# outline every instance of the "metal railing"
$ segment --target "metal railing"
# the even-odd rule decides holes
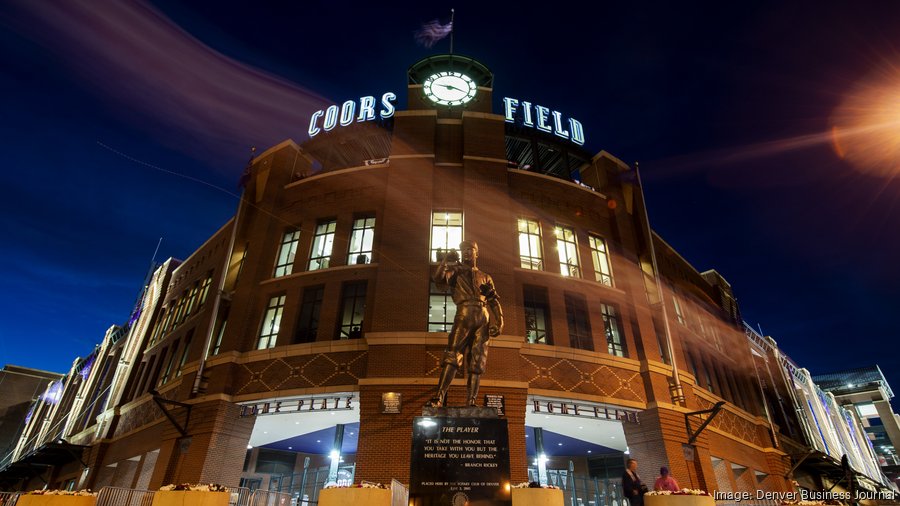
[[[251,491],[245,487],[227,487],[230,494],[229,506],[248,506],[250,503]]]
[[[98,493],[96,506],[151,506],[155,492],[156,491],[133,489],[114,487],[102,487]]]
[[[18,492],[0,492],[0,506],[13,506],[16,504],[18,497]]]
[[[407,506],[409,503],[409,492],[407,487],[395,479],[392,479],[391,486],[391,493],[392,497],[391,502],[391,506]]]
[[[292,506],[292,502],[291,495],[287,493],[269,491],[258,489],[249,494],[249,506]]]

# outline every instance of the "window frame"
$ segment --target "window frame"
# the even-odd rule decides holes
[[[435,216],[440,213],[448,215],[453,214],[458,214],[460,218],[460,225],[436,225],[447,229],[454,228],[460,228],[459,239],[460,244],[465,236],[465,213],[461,210],[446,209],[442,210],[432,210],[432,213],[429,231],[429,259],[431,263],[438,263],[437,252],[438,248],[435,244]],[[459,243],[455,244],[449,244],[450,239],[449,234],[445,231],[444,235],[447,242],[446,249],[442,248],[442,251],[446,251],[459,248]],[[447,220],[449,223],[449,215]]]
[[[523,298],[523,309],[525,320],[525,341],[531,344],[540,344],[553,345],[552,324],[551,307],[549,299],[549,290],[545,287],[525,284],[522,288]],[[535,310],[540,309],[544,311],[543,319],[544,321],[543,338],[543,342],[537,337],[538,333],[541,329],[537,328],[537,319],[535,315],[535,329],[529,329],[528,319],[530,310],[529,301],[531,297]],[[535,295],[543,296],[543,307],[536,307],[540,304]],[[529,332],[535,332],[535,340],[529,340]]]
[[[579,250],[578,245],[578,235],[576,229],[573,227],[557,223],[554,227],[554,235],[556,242],[557,255],[560,266],[560,274],[566,277],[578,278],[582,278],[582,270],[580,266]],[[568,246],[566,249],[565,259],[569,261],[564,261],[561,245],[571,245],[574,256],[574,263],[571,263],[572,257],[568,256],[569,250]],[[571,232],[572,237],[572,241],[568,241],[564,238],[559,237],[562,232],[563,236],[566,231]]]
[[[592,328],[590,320],[590,312],[586,297],[582,294],[568,291],[564,293],[564,302],[566,310],[566,318],[568,326],[569,341],[570,347],[590,351],[594,351],[594,346]],[[579,323],[577,319],[582,312],[584,316],[583,322],[585,329],[579,328]]]
[[[517,233],[520,267],[524,269],[544,271],[542,231],[540,220],[526,217],[519,217],[517,220]],[[523,243],[522,240],[524,235],[527,239],[528,251],[528,255],[524,254],[522,250]],[[537,256],[531,250],[533,237],[536,237]],[[532,233],[529,226],[536,225],[536,233]],[[524,222],[526,230],[522,232],[522,226]]]
[[[354,217],[348,242],[348,246],[347,265],[361,265],[356,261],[360,254],[367,257],[365,264],[369,264],[373,262],[375,243],[374,239],[377,220],[374,214],[368,215],[359,215]],[[360,243],[360,249],[357,251],[353,251],[354,237],[360,230],[362,236]],[[371,244],[368,250],[363,249],[365,244],[365,240],[369,231],[371,234]],[[357,228],[357,224],[361,221],[363,222],[363,228]],[[366,223],[371,219],[371,227]]]
[[[456,305],[452,299],[452,292],[439,289],[434,281],[429,280],[428,314],[427,329],[428,332],[449,332],[451,328],[456,315]],[[432,304],[432,300],[439,297],[443,299],[444,319],[441,323],[433,319],[433,312],[436,308]],[[443,328],[437,329],[438,325]]]
[[[318,221],[314,233],[310,249],[310,253],[307,271],[321,270],[330,268],[333,254],[337,225],[337,219],[324,219]],[[314,268],[314,262],[318,263]],[[317,245],[322,246],[319,247],[317,252]]]
[[[338,325],[337,340],[345,340],[361,338],[362,336],[366,313],[367,305],[367,299],[369,294],[368,285],[368,280],[356,280],[343,283],[341,291],[341,303],[340,310],[338,314]],[[349,324],[344,324],[347,311],[347,305],[348,299],[353,299],[353,305],[350,313],[351,319]],[[361,286],[363,290],[361,298],[358,292],[351,297],[348,293],[348,288]],[[358,322],[354,322],[353,315],[358,314],[358,300],[362,300],[362,317]],[[355,336],[352,335],[354,327],[358,327],[360,336]],[[349,327],[348,332],[344,332],[344,327]]]
[[[607,240],[599,234],[593,233],[588,233],[588,245],[591,252],[592,263],[594,268],[595,280],[605,286],[615,287],[611,258],[609,252],[609,245]],[[599,241],[603,248],[602,250],[595,248],[595,241]],[[608,272],[603,272],[603,263],[605,263]],[[601,263],[601,258],[606,261]]]
[[[616,356],[624,358],[628,356],[627,350],[627,346],[622,329],[619,308],[613,304],[601,303],[600,308],[601,315],[604,326],[604,333],[607,343],[607,350],[610,355]]]
[[[293,343],[297,344],[315,342],[318,338],[318,333],[321,321],[321,309],[324,299],[325,285],[316,285],[303,287],[300,307],[298,313],[297,326],[295,330]],[[308,334],[312,328],[308,326],[304,327],[304,317],[307,306],[311,306],[312,310],[310,320],[315,322],[315,327],[312,333],[313,339],[308,339]],[[306,338],[302,340],[300,336],[301,332],[307,333]],[[310,294],[313,294],[311,301]]]
[[[260,325],[260,329],[258,333],[256,345],[254,349],[259,350],[275,348],[282,321],[286,299],[286,294],[282,293],[270,297],[267,305],[264,310]],[[270,331],[266,334],[267,321],[271,321],[268,326]],[[262,345],[265,340],[265,346]]]
[[[276,278],[293,274],[293,269],[296,259],[296,254],[299,246],[301,230],[298,228],[292,228],[284,231],[275,260],[275,266],[273,272],[273,277]]]

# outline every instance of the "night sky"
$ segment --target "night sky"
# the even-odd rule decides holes
[[[652,226],[700,271],[715,267],[733,286],[745,320],[772,336],[793,359],[814,374],[878,363],[895,389],[900,389],[897,318],[900,304],[900,2],[861,1],[599,3],[590,10],[567,9],[560,2],[489,7],[487,2],[457,3],[455,51],[479,59],[495,73],[495,113],[503,95],[537,102],[583,122],[589,152],[607,151],[629,163],[641,162]],[[157,260],[186,257],[235,213],[239,178],[253,145],[264,149],[286,139],[304,142],[309,114],[323,104],[394,91],[405,109],[405,69],[424,56],[448,51],[446,40],[430,50],[415,44],[413,31],[432,18],[449,19],[449,3],[376,3],[364,8],[342,2],[80,2],[13,0],[0,9],[0,86],[3,144],[0,260],[4,266],[0,296],[0,362],[65,372],[76,356],[88,354],[110,325],[126,321],[161,237]]]

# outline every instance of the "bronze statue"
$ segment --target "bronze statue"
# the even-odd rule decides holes
[[[442,359],[443,366],[436,395],[429,404],[434,407],[445,406],[450,385],[458,369],[463,366],[464,356],[468,363],[467,394],[467,406],[475,406],[481,376],[485,369],[490,338],[501,334],[504,325],[502,310],[492,277],[477,268],[478,246],[474,241],[463,241],[460,245],[462,258],[453,250],[439,258],[440,263],[432,278],[439,289],[452,290],[452,298],[458,309],[448,337],[448,345]]]

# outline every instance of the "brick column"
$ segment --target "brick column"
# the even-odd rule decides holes
[[[193,406],[187,436],[183,436],[170,423],[164,430],[157,465],[150,483],[151,490],[169,483],[217,483],[229,486],[236,486],[240,478],[248,444],[255,420],[253,417],[240,418],[240,408],[233,403],[216,400]]]

